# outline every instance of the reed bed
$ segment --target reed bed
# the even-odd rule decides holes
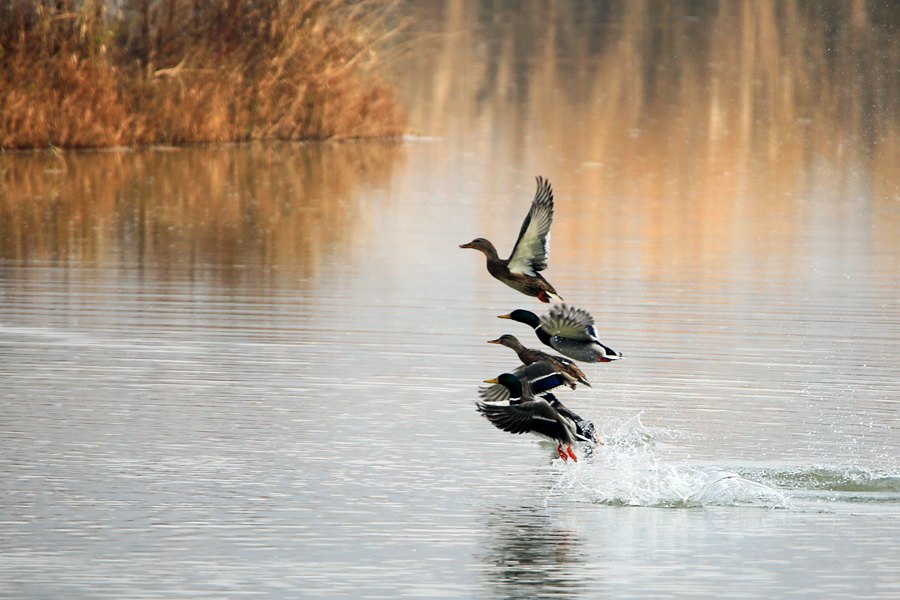
[[[0,0],[0,148],[69,147],[98,147],[273,139],[288,140],[398,136],[404,125],[403,109],[393,91],[378,77],[379,50],[397,28],[387,6],[374,2],[352,3],[346,0],[231,0],[227,2],[198,2],[194,0],[56,0]]]

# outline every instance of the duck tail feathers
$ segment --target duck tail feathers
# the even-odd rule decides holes
[[[564,302],[563,298],[561,296],[554,292],[544,292],[547,298],[554,300],[556,302],[560,303]]]

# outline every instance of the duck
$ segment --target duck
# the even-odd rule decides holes
[[[487,341],[489,343],[502,345],[513,350],[524,365],[530,365],[541,361],[546,362],[567,377],[567,383],[574,390],[577,382],[590,388],[591,386],[582,370],[571,360],[562,356],[549,354],[540,350],[525,347],[514,335],[505,334],[496,339]]]
[[[559,302],[563,301],[552,285],[539,273],[548,267],[550,229],[553,216],[553,194],[550,182],[539,175],[537,180],[537,189],[528,213],[523,222],[516,242],[508,259],[501,259],[495,247],[489,240],[479,237],[458,247],[475,249],[483,253],[486,258],[488,272],[495,278],[512,288],[526,295],[536,297],[542,302],[550,303],[551,299]]]
[[[569,358],[583,362],[609,362],[621,359],[622,354],[603,344],[598,338],[593,318],[586,310],[564,304],[553,305],[547,315],[540,317],[528,310],[517,309],[508,314],[498,316],[499,318],[510,319],[533,327],[539,340]]]
[[[479,396],[484,401],[495,403],[511,401],[520,395],[531,397],[544,393],[564,385],[570,385],[576,380],[546,361],[539,361],[528,365],[522,365],[512,371],[511,375],[517,380],[513,384],[509,378],[506,384],[500,381],[486,381],[493,386],[479,388]],[[517,391],[519,395],[512,395],[510,391]]]
[[[500,403],[481,401],[476,403],[477,410],[497,428],[514,434],[533,433],[557,442],[557,453],[565,462],[570,458],[577,463],[578,458],[572,447],[576,442],[597,443],[593,424],[583,419],[566,407],[550,392],[537,398],[532,394],[515,373],[503,373],[495,378],[484,381],[506,388],[510,399],[508,403]]]

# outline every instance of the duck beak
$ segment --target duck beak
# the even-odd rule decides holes
[[[494,340],[490,340],[486,343],[496,344],[500,344],[500,340],[499,338]]]
[[[499,383],[497,378],[492,378],[494,379],[484,380],[484,383],[496,384]]]
[[[459,245],[459,248],[472,248],[474,247],[471,242],[469,243],[467,243]]]
[[[508,314],[504,315],[499,315],[498,318],[507,319],[512,319],[511,314]]]

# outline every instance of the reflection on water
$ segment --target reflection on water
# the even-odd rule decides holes
[[[845,218],[854,219],[860,208],[880,215],[869,223],[874,251],[897,277],[896,235],[900,222],[895,206],[899,181],[900,88],[895,73],[900,44],[893,30],[898,11],[866,2],[814,3],[770,0],[752,3],[616,1],[612,2],[506,3],[448,1],[432,16],[442,35],[433,39],[435,70],[432,61],[419,57],[420,76],[406,80],[414,97],[429,100],[411,104],[412,126],[444,135],[473,154],[492,175],[486,185],[497,194],[516,187],[537,171],[554,180],[563,209],[569,199],[578,206],[579,219],[561,217],[554,226],[554,238],[566,237],[571,243],[555,247],[552,266],[589,256],[593,265],[614,267],[604,246],[623,228],[638,239],[630,254],[637,268],[662,279],[692,279],[698,270],[715,272],[757,250],[759,238],[771,238],[785,259],[772,261],[763,256],[752,262],[789,281],[797,271],[789,256],[806,234],[800,223],[812,221],[819,202],[845,202]],[[749,222],[742,216],[750,199],[760,199],[764,218]]]
[[[888,2],[470,2],[452,1],[407,4],[417,48],[397,69],[418,135],[396,143],[261,144],[89,153],[0,155],[0,597],[214,597],[236,595],[335,597],[825,597],[895,598],[898,587],[900,342],[900,213],[897,209],[897,8]],[[592,311],[608,342],[628,357],[614,364],[584,366],[595,387],[570,391],[565,403],[596,423],[607,444],[589,461],[563,465],[544,444],[495,430],[472,408],[480,381],[512,367],[510,355],[484,343],[504,333],[531,334],[495,317],[537,303],[494,281],[458,243],[483,235],[509,249],[539,173],[551,178],[557,198],[549,276],[564,297]]]
[[[496,507],[489,509],[483,517],[486,536],[483,549],[478,558],[486,565],[484,574],[488,588],[501,597],[570,597],[578,592],[579,579],[577,573],[587,561],[582,534],[560,524],[558,518],[543,506],[526,505],[519,507]]]
[[[165,278],[182,278],[210,266],[222,281],[259,276],[275,267],[302,281],[313,276],[329,253],[347,251],[347,240],[361,233],[361,190],[384,187],[392,170],[402,162],[399,144],[342,142],[320,144],[254,144],[129,151],[6,156],[0,166],[0,222],[4,225],[0,243],[0,258],[16,261],[56,261],[72,264],[112,265],[123,262]]]

